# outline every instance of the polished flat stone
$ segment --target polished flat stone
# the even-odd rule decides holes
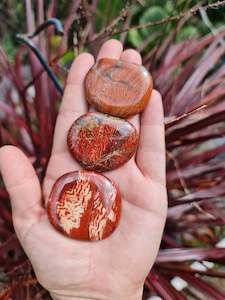
[[[56,229],[65,235],[73,239],[95,241],[104,239],[111,235],[117,226],[119,221],[121,208],[121,198],[119,190],[113,182],[104,176],[97,173],[85,171],[75,171],[64,175],[55,182],[50,195],[47,208],[48,212],[48,216],[51,223]]]
[[[96,63],[88,72],[85,79],[85,92],[87,101],[99,111],[105,113],[115,116],[122,117],[127,117],[141,112],[146,106],[150,98],[153,86],[152,78],[147,70],[143,66],[119,60],[107,58],[102,58],[96,62]]]
[[[119,118],[96,112],[91,113],[87,113],[76,120],[72,125],[68,133],[67,141],[69,149],[72,155],[85,169],[99,172],[108,171],[119,167],[128,161],[134,154],[138,145],[138,133],[134,126],[129,122]]]

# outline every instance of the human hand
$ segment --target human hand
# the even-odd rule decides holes
[[[119,185],[122,196],[122,213],[119,225],[113,234],[105,240],[94,242],[79,241],[70,239],[57,232],[49,222],[45,209],[41,203],[42,196],[41,187],[35,172],[30,162],[18,148],[11,146],[5,146],[0,149],[0,169],[7,189],[11,199],[14,226],[18,237],[33,266],[37,279],[50,293],[55,300],[78,299],[125,300],[141,300],[144,281],[154,262],[157,254],[164,226],[167,209],[167,197],[165,181],[165,155],[163,113],[161,97],[157,91],[153,90],[149,104],[141,116],[135,116],[129,119],[140,132],[139,147],[135,157],[121,167],[105,174]],[[74,160],[67,149],[66,139],[68,130],[75,119],[89,110],[84,97],[83,82],[85,75],[94,62],[92,55],[86,53],[78,56],[73,63],[68,78],[61,106],[56,125],[52,153],[48,166],[43,187],[43,194],[46,200],[50,193],[53,184],[60,175],[82,168]],[[137,64],[141,64],[141,56],[134,50],[127,50],[123,51],[121,43],[115,40],[110,40],[101,47],[98,58],[107,57],[125,60]]]

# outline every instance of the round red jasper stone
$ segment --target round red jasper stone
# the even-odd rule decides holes
[[[138,144],[138,133],[134,126],[129,122],[122,119],[99,113],[93,112],[95,113],[87,113],[76,120],[72,125],[68,133],[67,143],[70,151],[73,156],[85,169],[92,170],[99,172],[108,171],[117,168],[129,160],[135,152]]]
[[[117,226],[119,221],[121,208],[121,197],[118,189],[113,182],[104,176],[93,172],[83,171],[75,171],[64,175],[57,180],[54,185],[51,192],[48,203],[48,213],[49,219],[53,226],[58,230],[69,237],[74,239],[85,240],[93,240],[91,241],[101,240],[109,236]]]
[[[97,62],[88,72],[85,79],[85,89],[87,101],[94,106],[98,111],[120,117],[126,117],[141,112],[146,106],[149,100],[153,86],[152,78],[147,70],[143,66],[119,60],[107,58],[104,58],[97,61]]]

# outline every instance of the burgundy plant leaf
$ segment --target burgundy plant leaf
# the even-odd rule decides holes
[[[159,272],[157,272],[153,270],[148,276],[149,277],[149,281],[154,282],[157,280],[161,285],[162,286],[171,294],[173,300],[188,300],[182,292],[178,292],[171,284],[169,280],[163,275]]]
[[[152,289],[160,296],[165,300],[174,300],[174,294],[169,290],[164,287],[163,283],[159,280],[157,276],[151,273],[148,277],[145,282],[145,284],[150,290]]]
[[[186,265],[176,264],[163,264],[163,271],[165,272],[169,271],[168,272],[174,275],[178,275],[180,271],[182,273],[197,274],[202,275],[210,277],[221,278],[225,278],[225,272],[221,272],[209,270],[204,271],[195,269],[190,267]],[[203,265],[204,267],[204,262]],[[160,269],[160,266],[159,267]]]
[[[202,293],[203,293],[217,300],[224,300],[225,298],[225,293],[224,293],[217,288],[214,288],[210,283],[206,282],[205,283],[202,279],[198,278],[197,277],[190,274],[180,274],[181,278],[188,282],[189,284],[202,291]]]
[[[197,260],[204,260],[215,261],[224,260],[225,258],[225,248],[212,248],[206,249],[196,248],[188,249],[182,248],[178,248],[176,249],[160,250],[159,254],[157,258],[157,263],[174,262],[179,262]]]

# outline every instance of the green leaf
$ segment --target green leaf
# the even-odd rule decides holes
[[[125,1],[117,0],[111,1],[99,0],[97,3],[96,25],[97,32],[98,30],[99,32],[102,28],[103,27],[119,15],[120,11],[121,11],[125,4]]]
[[[11,35],[5,34],[2,41],[2,44],[5,51],[9,56],[10,58],[14,58],[13,57],[15,53],[15,48],[13,44],[13,41],[10,36]]]
[[[152,6],[147,9],[140,18],[140,24],[145,24],[150,22],[154,22],[165,18],[168,17],[166,10],[161,7],[157,6]],[[146,28],[142,29],[141,31],[144,37],[146,37],[151,33],[157,31],[159,31],[164,30],[167,24],[161,24],[163,25],[159,25]]]
[[[51,42],[52,46],[55,48],[59,47],[60,44],[62,39],[60,36],[55,35],[55,36],[52,37]]]
[[[199,36],[199,31],[197,27],[193,26],[190,25],[190,26],[183,27],[178,33],[177,36],[177,41],[181,41],[187,39],[194,38],[198,38]]]
[[[145,0],[146,9],[147,8],[151,6],[158,6],[159,4],[159,0]],[[160,7],[164,7],[168,1],[169,0],[160,0]]]
[[[128,42],[129,42],[133,45],[131,46],[138,47],[143,40],[138,30],[134,29],[131,29],[128,33]]]
[[[67,51],[64,55],[60,60],[60,64],[64,66],[72,61],[73,61],[74,57],[74,52],[72,51]]]

